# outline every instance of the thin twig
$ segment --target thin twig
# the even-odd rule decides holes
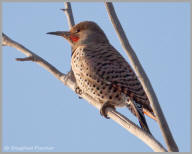
[[[70,2],[64,2],[64,4],[65,8],[64,9],[60,9],[64,11],[67,18],[67,20],[69,28],[70,29],[75,25],[74,16],[73,18],[72,8]],[[71,76],[76,83],[75,75],[74,77],[74,71],[73,73],[72,68],[70,68],[70,72],[68,72],[72,75]],[[72,46],[71,48],[71,53],[72,51]]]
[[[50,72],[58,79],[63,83],[74,91],[75,91],[76,85],[76,84],[72,78],[71,77],[69,72],[68,75],[66,75],[62,73],[53,66],[46,61],[42,58],[35,54],[34,53],[15,41],[14,41],[4,34],[3,33],[3,38],[2,45],[7,46],[9,46],[15,48],[23,53],[29,57],[31,58],[27,59],[29,58],[23,58],[28,60],[33,58],[35,59],[33,62],[37,63],[48,71]],[[155,151],[158,152],[165,152],[166,150],[154,137],[144,131],[132,122],[127,118],[122,115],[113,109],[108,107],[107,109],[106,107],[106,113],[108,117],[109,117],[126,129],[134,135],[136,136],[144,142]],[[87,94],[85,93],[84,93],[80,96],[83,98],[98,109],[100,109],[101,105],[100,102],[99,102]]]
[[[177,152],[179,151],[177,146],[174,140],[168,125],[164,116],[157,98],[149,80],[144,70],[137,57],[128,40],[120,23],[116,14],[112,3],[110,2],[105,2],[105,4],[108,14],[115,29],[117,33],[123,48],[127,54],[134,69],[146,93],[154,112],[157,117],[157,121],[159,125],[166,143],[167,147],[168,147],[168,151],[172,151]]]
[[[64,2],[65,8],[66,9],[61,9],[65,12],[67,19],[70,30],[75,24],[74,19],[71,6],[70,2]]]
[[[34,53],[26,48],[22,45],[9,38],[9,37],[4,34],[2,34],[3,38],[2,41],[2,45],[7,46],[9,46],[15,48],[20,51],[28,57],[22,58],[17,58],[18,61],[23,61],[30,60],[35,62],[40,65],[54,75],[57,79],[61,80],[61,78],[65,78],[65,74],[62,73],[53,66],[50,64],[45,60]]]

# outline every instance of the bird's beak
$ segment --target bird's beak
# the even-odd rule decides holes
[[[69,43],[72,47],[73,45],[73,43],[71,39],[71,35],[70,31],[58,31],[54,32],[48,32],[47,34],[55,35],[64,37]]]
[[[64,38],[68,39],[70,35],[70,32],[66,31],[58,31],[54,32],[48,32],[47,34],[55,35],[64,37]]]

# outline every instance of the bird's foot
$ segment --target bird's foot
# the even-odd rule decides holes
[[[113,105],[112,106],[110,102],[106,102],[104,103],[103,103],[100,109],[100,113],[102,117],[103,115],[106,119],[110,119],[107,115],[105,111],[107,107],[110,107],[115,109],[115,107]]]
[[[80,95],[82,95],[82,90],[78,87],[76,87],[75,90],[76,93]]]

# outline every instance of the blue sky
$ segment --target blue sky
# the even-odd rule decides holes
[[[84,100],[79,98],[75,93],[65,86],[48,72],[38,65],[31,62],[18,62],[14,60],[25,56],[15,49],[8,47],[3,47],[2,55],[3,77],[3,151],[35,151],[35,146],[51,148],[38,151],[58,151],[103,152],[107,151],[124,152],[147,152],[152,150],[141,141],[111,120],[108,120],[100,116],[99,111]],[[140,3],[122,2],[114,4],[117,14],[130,42],[147,74],[152,84],[171,130],[180,150],[184,152],[190,151],[190,3]],[[55,66],[62,72],[67,73],[70,68],[70,46],[64,39],[46,34],[47,32],[61,30],[68,30],[68,26],[65,14],[60,9],[64,7],[64,3],[31,3],[3,3],[3,32],[13,39],[20,43],[46,60]],[[102,29],[104,30],[112,45],[129,61],[121,46],[117,36],[106,12],[104,4],[99,2],[95,3],[80,3],[74,2],[72,5],[75,21],[75,23],[86,20],[91,20],[97,22]],[[157,123],[148,118],[146,118],[152,133],[163,145],[165,145]],[[119,109],[118,110],[138,124],[137,119],[131,115],[129,111],[125,108]],[[22,149],[22,147],[28,147],[28,149]]]

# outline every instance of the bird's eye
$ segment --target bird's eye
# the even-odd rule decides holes
[[[80,32],[80,29],[78,29],[74,32],[76,33]]]

